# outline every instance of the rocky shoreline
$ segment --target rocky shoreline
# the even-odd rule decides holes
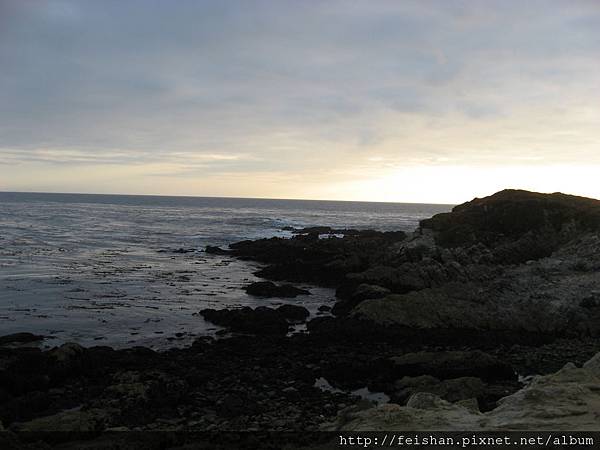
[[[304,323],[308,332],[290,333],[294,326],[307,320],[306,310],[299,305],[198,311],[204,318],[234,333],[220,339],[198,338],[191,347],[158,352],[142,347],[116,351],[108,347],[83,348],[73,343],[47,351],[11,343],[36,340],[27,336],[0,338],[0,426],[10,431],[1,436],[37,431],[183,430],[301,431],[327,429],[385,429],[380,417],[397,417],[394,427],[404,429],[400,418],[417,409],[436,410],[420,422],[410,415],[410,426],[426,428],[458,413],[464,420],[460,424],[480,429],[516,425],[499,414],[517,397],[526,395],[528,376],[554,374],[570,361],[580,367],[600,350],[600,201],[559,194],[542,194],[509,190],[455,207],[452,211],[423,221],[415,233],[339,230],[321,227],[293,231],[294,237],[239,242],[226,249],[210,246],[205,251],[263,263],[264,267],[256,274],[270,281],[245,287],[251,295],[293,297],[301,292],[292,283],[308,283],[335,288],[337,302],[330,313],[324,305],[323,315]],[[568,368],[565,373],[538,381],[538,389],[553,389],[561,382],[599,384],[597,370]],[[546,423],[577,428],[576,407],[570,420],[557,421],[550,415]],[[390,402],[379,406],[369,400],[379,392]],[[590,426],[588,418],[579,421],[583,430]],[[521,417],[519,427],[527,426],[527,417]],[[528,425],[543,426],[538,419]]]

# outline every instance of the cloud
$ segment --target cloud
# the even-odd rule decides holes
[[[594,1],[472,2],[459,1],[322,1],[262,0],[217,2],[182,0],[174,4],[156,0],[42,0],[32,1],[0,0],[0,153],[4,166],[46,163],[48,172],[63,164],[120,164],[132,166],[164,164],[166,176],[196,176],[235,173],[299,176],[318,173],[324,178],[384,170],[402,165],[439,164],[449,161],[475,165],[504,165],[516,159],[552,163],[597,160],[600,78],[600,9]],[[160,174],[160,166],[153,166],[152,174]],[[382,161],[368,161],[375,155]]]

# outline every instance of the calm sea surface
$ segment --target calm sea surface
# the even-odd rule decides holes
[[[216,198],[62,194],[0,193],[0,335],[21,331],[28,331],[49,336],[45,343],[50,346],[73,340],[84,345],[111,345],[116,347],[146,345],[158,348],[188,344],[197,334],[213,334],[218,328],[204,321],[196,312],[207,307],[219,308],[246,305],[271,305],[291,301],[281,299],[259,299],[246,295],[241,286],[258,279],[252,274],[260,266],[223,256],[206,255],[203,250],[206,245],[227,245],[238,240],[290,235],[281,228],[321,225],[343,228],[413,231],[420,219],[451,209],[449,205]],[[303,304],[315,315],[319,306],[333,302],[332,290],[305,285],[314,294],[291,302]],[[193,250],[186,253],[177,253],[179,249]]]

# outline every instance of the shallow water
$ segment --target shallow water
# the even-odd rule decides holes
[[[313,295],[287,299],[262,299],[249,296],[240,288],[257,279],[253,274],[260,266],[225,256],[206,255],[202,250],[207,245],[227,245],[238,240],[290,235],[280,228],[320,225],[388,230],[413,230],[420,219],[450,208],[444,205],[421,205],[240,199],[0,193],[0,334],[27,331],[48,336],[45,345],[56,345],[66,341],[75,341],[85,345],[109,345],[117,347],[140,345],[162,348],[188,344],[197,335],[214,333],[219,330],[196,313],[204,308],[269,305],[285,302],[305,305],[314,315],[320,305],[333,303],[333,290],[304,285]]]

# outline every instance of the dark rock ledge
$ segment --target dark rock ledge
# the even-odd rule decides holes
[[[308,282],[336,288],[337,302],[332,311],[338,318],[317,318],[308,328],[329,334],[331,339],[364,338],[419,335],[435,340],[437,335],[449,336],[452,341],[469,341],[474,338],[500,339],[506,342],[547,342],[559,337],[600,336],[600,300],[595,299],[600,291],[600,201],[561,194],[543,194],[514,190],[505,190],[493,195],[457,206],[453,210],[422,221],[419,229],[414,234],[359,231],[319,240],[315,235],[340,231],[320,227],[301,230],[291,239],[274,238],[240,242],[230,246],[232,256],[261,262],[266,265],[256,275],[275,281]]]

